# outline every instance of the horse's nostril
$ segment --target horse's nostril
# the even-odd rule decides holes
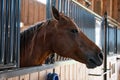
[[[89,62],[96,64],[95,60],[93,59],[89,59]]]
[[[103,59],[103,53],[99,53],[98,56],[102,61]]]

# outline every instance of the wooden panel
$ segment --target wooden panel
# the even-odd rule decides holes
[[[24,0],[25,2],[23,6],[24,8],[24,10],[23,14],[24,12],[23,18],[24,16],[24,21],[23,21],[25,26],[26,25],[28,24],[28,20],[29,12],[28,13],[29,9],[29,0]]]
[[[7,79],[3,77],[1,78],[0,79],[1,80],[7,80]]]
[[[110,15],[112,18],[113,12],[113,0],[110,0]]]
[[[73,76],[72,75],[73,79],[72,80],[77,80],[77,75],[76,75],[77,74],[77,67],[76,66],[77,66],[77,64],[73,64],[73,69],[72,72],[74,72],[72,73]],[[74,73],[74,74],[73,74]]]
[[[46,9],[45,5],[41,4],[39,4],[39,11],[38,12],[39,16],[38,14],[39,21],[42,21],[46,19]]]
[[[89,0],[89,1],[91,4],[88,8],[92,10],[92,8],[93,0]]]
[[[43,4],[35,0],[22,0],[21,3],[21,22],[23,22],[25,26],[31,25],[39,21],[45,20],[46,18],[46,5]]]
[[[25,74],[27,75],[22,75],[20,76],[20,80],[29,80],[29,74]]]
[[[96,0],[92,0],[92,2],[91,6],[92,6],[91,10],[94,11],[95,5],[94,7],[95,3]]]
[[[86,75],[88,72],[89,74],[96,74],[96,75],[101,75],[103,73],[103,65],[95,68],[93,69],[88,69],[88,71],[86,70]],[[92,76],[92,75],[90,75],[88,76],[88,79],[86,79],[87,80],[89,79],[89,80],[103,80],[103,76]],[[87,77],[86,78],[87,78]]]
[[[46,70],[47,74],[49,73],[53,73],[53,69],[48,69]]]
[[[76,72],[77,79],[75,80],[83,80],[81,79],[80,78],[81,74],[79,73],[81,72],[80,69],[79,62],[76,66],[77,72],[76,70],[77,74]],[[82,71],[83,71],[83,70],[82,69]]]
[[[24,6],[25,0],[21,0],[21,22],[24,22],[24,8],[25,10]]]
[[[65,71],[65,65],[61,66],[61,80],[66,80],[65,77],[66,72]]]
[[[80,3],[83,4],[84,1],[82,0],[76,0]]]
[[[120,14],[120,6],[119,3],[120,5],[120,0],[118,0],[118,14]],[[117,21],[119,21],[120,23],[120,15],[118,15]]]
[[[97,1],[95,0],[95,1],[94,5],[95,3],[94,7],[94,12],[95,12],[100,15],[101,15],[101,8],[102,10],[101,5],[101,1]]]
[[[69,71],[69,65],[65,65],[64,67],[65,73],[65,80],[69,80],[69,73],[70,69]]]
[[[117,80],[120,80],[120,60],[117,60]]]
[[[82,73],[82,80],[87,80],[86,72],[86,68],[84,64],[80,65],[84,67],[81,67],[81,71],[84,70]]]
[[[19,80],[19,79],[18,75],[17,77],[8,78],[7,80]]]
[[[33,9],[35,9],[34,12],[35,12],[34,15],[34,23],[38,22],[38,16],[39,4],[37,1],[34,1],[35,8]],[[41,10],[41,12],[42,12],[42,11]]]
[[[33,24],[34,20],[33,22],[34,18],[34,1],[33,0],[29,0],[29,9],[27,10],[29,10],[28,14],[29,12],[28,17],[29,15],[28,19],[28,22],[30,25]]]
[[[38,18],[38,20],[41,21],[42,19],[41,14],[42,16],[41,10],[42,12],[42,4],[39,4],[38,8],[39,6],[38,15],[39,13]]]
[[[69,71],[70,69],[69,73],[69,77],[70,79],[68,80],[76,80],[74,79],[73,78],[74,73],[73,70],[73,64],[71,65],[69,65]]]
[[[117,80],[117,67],[116,56],[111,56],[107,58],[107,69],[111,69],[111,73],[110,71],[107,75],[107,80]]]
[[[46,80],[46,76],[47,74],[46,70],[39,72],[39,80]]]
[[[59,67],[55,67],[55,73],[57,73],[59,77],[59,80],[61,80],[61,73],[60,68],[61,70],[60,65]]]
[[[118,5],[118,0],[114,0],[114,1],[113,5],[114,3],[113,10],[113,18],[117,20],[118,16],[118,7],[117,3]],[[119,3],[119,5],[120,5],[120,4]]]
[[[38,74],[38,72],[34,72],[36,73],[30,73],[30,80],[39,80],[38,77],[39,79]]]

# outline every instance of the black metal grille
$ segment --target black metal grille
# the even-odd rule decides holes
[[[19,65],[19,59],[18,55],[19,57],[20,36],[20,0],[0,0],[0,69],[15,67],[18,67]]]

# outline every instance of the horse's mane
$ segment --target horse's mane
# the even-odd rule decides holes
[[[44,22],[39,22],[41,23],[38,23],[29,27],[28,29],[21,32],[20,35],[20,48],[24,48],[26,44],[27,45],[31,43],[28,43],[31,41],[33,36],[34,36],[35,30],[36,32],[39,28]]]

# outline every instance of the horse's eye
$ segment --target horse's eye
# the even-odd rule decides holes
[[[78,33],[78,30],[76,29],[72,29],[71,32],[74,33]]]

